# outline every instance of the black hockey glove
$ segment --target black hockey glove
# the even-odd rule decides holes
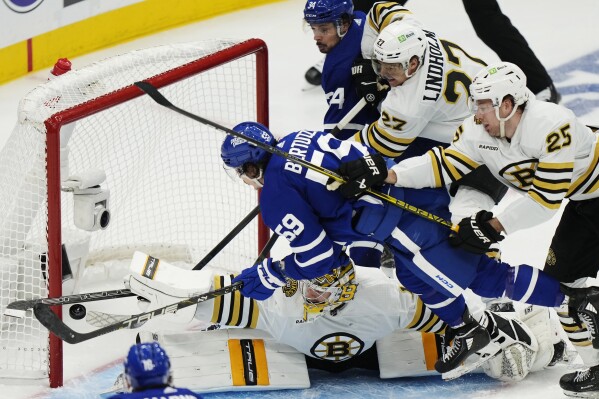
[[[470,252],[480,254],[484,254],[489,251],[490,246],[502,240],[505,238],[492,227],[488,221],[493,218],[493,213],[481,209],[477,214],[463,219],[458,225],[459,229],[457,233],[455,232],[450,235],[449,241],[452,246],[459,247]]]
[[[352,68],[352,79],[357,91],[358,97],[365,99],[370,106],[377,107],[380,101],[384,99],[389,88],[388,84],[383,84],[379,82],[379,78],[374,71],[371,61],[359,57],[354,62]]]
[[[331,178],[327,183],[327,189],[332,190],[339,188],[340,193],[346,198],[351,198],[360,194],[369,188],[376,185],[382,184],[387,176],[387,168],[385,159],[380,154],[368,154],[362,158],[344,163],[340,167],[337,172],[341,176],[348,182],[341,184]]]

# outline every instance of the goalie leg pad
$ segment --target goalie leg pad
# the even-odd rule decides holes
[[[171,360],[175,386],[183,386],[201,393],[209,392],[284,389],[302,389],[311,387],[304,355],[288,345],[280,344],[275,341],[266,333],[258,330],[236,329],[224,329],[214,331],[156,334],[158,341],[168,354]]]
[[[439,356],[439,349],[441,344],[439,335],[406,330],[396,330],[391,334],[383,338],[376,341],[376,346],[378,357],[380,378],[384,379],[388,378],[409,377],[432,375],[438,375],[434,368],[435,362]]]

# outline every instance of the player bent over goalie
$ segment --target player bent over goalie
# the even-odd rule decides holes
[[[182,370],[173,369],[177,382],[197,391],[247,389],[273,389],[307,387],[307,382],[303,385],[296,365],[303,364],[303,354],[308,367],[336,372],[355,367],[378,370],[382,378],[407,377],[435,374],[432,364],[425,359],[435,358],[441,340],[439,335],[448,327],[413,294],[403,288],[396,279],[390,279],[379,269],[353,266],[349,263],[319,278],[298,281],[289,279],[266,300],[258,301],[236,293],[228,294],[214,301],[203,302],[191,311],[177,313],[171,317],[186,321],[196,319],[217,324],[221,330],[176,333],[150,334],[170,352],[176,353]],[[557,331],[550,322],[548,310],[540,307],[528,307],[519,317],[514,313],[498,313],[485,311],[481,302],[472,297],[474,318],[487,320],[486,328],[493,340],[504,350],[483,365],[484,369],[491,377],[512,381],[522,380],[528,373],[557,363],[564,355],[560,340],[552,331]],[[188,271],[161,261],[151,279],[145,276],[149,264],[156,265],[156,259],[138,252],[134,257],[128,282],[130,289],[137,294],[151,300],[151,307],[158,307],[182,300],[201,291],[221,288],[230,284],[234,275],[219,275],[207,270]],[[265,352],[261,367],[257,367],[257,380],[261,380],[260,370],[268,370],[269,384],[253,386],[249,383],[233,386],[228,370],[234,370],[235,355],[231,341],[237,338],[252,346],[258,360],[260,349]],[[244,327],[264,331],[266,335],[258,335],[247,329],[224,330],[228,327]],[[213,369],[227,377],[210,374]],[[190,367],[197,371],[191,376]]]
[[[504,295],[514,300],[549,307],[559,306],[565,298],[556,279],[529,265],[512,266],[450,245],[448,241],[449,230],[444,226],[398,208],[369,194],[347,200],[338,190],[330,191],[327,186],[327,176],[307,169],[281,156],[272,156],[264,149],[230,134],[222,145],[221,155],[225,164],[247,184],[262,189],[260,204],[264,221],[274,232],[287,238],[293,253],[278,261],[267,259],[260,264],[246,269],[233,280],[243,282],[242,295],[261,300],[266,299],[289,278],[299,280],[319,277],[351,262],[344,248],[350,245],[350,256],[355,260],[351,248],[351,242],[367,239],[383,242],[393,250],[396,263],[403,265],[396,269],[397,277],[406,288],[420,296],[423,302],[451,327],[452,347],[435,363],[435,369],[443,374],[453,370],[471,355],[491,344],[491,339],[485,327],[487,320],[476,321],[467,309],[462,293],[467,287],[478,295],[492,298]],[[332,171],[352,162],[364,162],[373,173],[374,184],[382,183],[386,176],[386,162],[359,143],[340,141],[330,135],[315,131],[300,131],[286,135],[277,146],[281,149]],[[446,220],[450,219],[447,192],[443,189],[412,189],[384,186],[383,191],[415,207],[423,209]],[[273,135],[262,125],[250,121],[234,127],[235,131],[269,146],[276,145]],[[586,306],[588,289],[576,289],[571,292],[578,306]],[[351,175],[345,189],[365,182],[352,180]],[[347,176],[347,171],[341,170],[339,174]]]

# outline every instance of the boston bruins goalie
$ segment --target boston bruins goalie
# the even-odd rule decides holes
[[[351,263],[319,278],[300,282],[291,279],[269,299],[260,302],[244,297],[237,291],[166,316],[181,321],[199,323],[203,331],[140,333],[141,340],[158,340],[172,357],[175,382],[200,392],[297,388],[309,388],[308,367],[336,372],[355,367],[378,370],[381,378],[410,377],[435,374],[434,363],[445,347],[441,338],[447,326],[414,295],[403,288],[396,279],[390,279],[379,269],[354,267]],[[538,371],[567,359],[566,347],[551,319],[549,309],[533,306],[506,312],[494,312],[485,310],[481,300],[471,297],[472,313],[488,330],[495,344],[490,346],[491,352],[479,353],[479,359],[469,360],[490,376],[506,381],[519,381],[532,371]],[[197,294],[229,285],[234,275],[217,274],[207,270],[189,271],[137,251],[131,264],[131,274],[126,277],[126,286],[156,308],[180,301]],[[460,375],[472,369],[465,363]]]

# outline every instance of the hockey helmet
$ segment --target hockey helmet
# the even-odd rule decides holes
[[[487,66],[482,69],[475,77],[470,86],[470,103],[472,108],[476,105],[476,101],[490,99],[495,107],[499,106],[505,97],[510,94],[513,98],[516,106],[520,105],[526,102],[529,98],[530,91],[526,88],[527,79],[524,73],[517,65],[507,62],[501,62]]]
[[[239,168],[249,162],[257,164],[267,161],[271,154],[265,150],[246,140],[237,136],[227,135],[221,147],[221,157],[225,165],[231,168]],[[257,122],[244,122],[233,127],[233,130],[253,139],[257,140],[265,144],[274,145],[275,141],[274,137],[267,127]]]
[[[374,51],[373,65],[376,72],[380,74],[380,62],[400,64],[407,74],[410,60],[415,56],[419,59],[420,63],[419,68],[423,65],[427,44],[426,36],[423,30],[418,27],[403,21],[397,21],[390,24],[381,31],[375,42],[373,51]]]
[[[352,261],[346,265],[336,268],[330,273],[314,279],[301,281],[301,290],[304,301],[304,321],[311,322],[315,320],[326,312],[338,311],[340,307],[344,305],[349,301],[353,299],[357,289],[358,283],[355,282],[355,271]]]
[[[304,9],[304,19],[309,24],[317,24],[331,22],[336,23],[342,20],[342,16],[346,15],[350,17],[353,15],[354,6],[351,0],[308,0]]]
[[[517,110],[519,105],[526,103],[530,98],[534,96],[530,90],[526,87],[527,79],[524,73],[517,65],[507,62],[501,62],[487,66],[482,69],[475,77],[470,86],[470,95],[468,99],[468,105],[472,114],[476,114],[479,110],[477,101],[484,100],[491,100],[496,117],[500,122],[500,137],[505,137],[505,122],[511,118]],[[510,114],[503,118],[500,117],[499,108],[504,98],[509,95],[513,96],[514,106]]]
[[[170,360],[163,348],[156,342],[144,343],[133,345],[130,349],[124,363],[124,373],[127,383],[134,391],[151,387],[161,387],[170,385],[171,381]]]

